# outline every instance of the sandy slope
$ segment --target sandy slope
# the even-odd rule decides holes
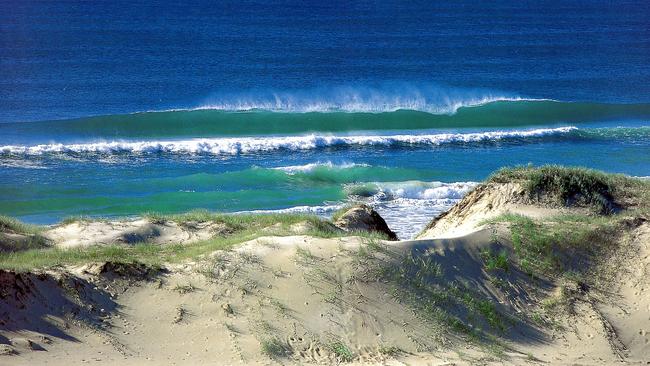
[[[538,218],[556,215],[568,210],[556,207],[545,207],[538,204],[531,204],[524,196],[524,191],[519,183],[509,183],[505,184],[487,183],[478,186],[448,211],[435,218],[423,231],[418,237],[420,239],[461,237],[469,234],[480,228],[482,222],[506,213],[520,214],[533,218]],[[579,212],[581,209],[573,209],[572,212]]]
[[[73,361],[137,364],[148,361],[158,364],[236,364],[279,364],[261,353],[261,341],[277,337],[289,350],[291,357],[279,363],[303,364],[307,363],[330,364],[337,362],[337,356],[326,346],[337,339],[349,346],[357,363],[400,364],[406,359],[411,364],[424,362],[432,356],[421,351],[438,349],[437,341],[428,336],[432,330],[402,304],[394,301],[380,284],[350,280],[357,272],[352,252],[356,251],[361,242],[359,238],[323,239],[296,236],[262,238],[243,245],[234,252],[216,252],[213,259],[177,267],[149,281],[140,281],[134,285],[126,285],[120,278],[114,283],[83,268],[74,270],[83,280],[114,290],[96,305],[116,310],[98,314],[101,326],[96,329],[82,323],[68,325],[64,335],[45,331],[52,343],[39,342],[37,332],[27,331],[38,325],[20,320],[21,316],[34,313],[34,307],[41,307],[37,298],[27,299],[25,309],[18,312],[12,311],[10,322],[20,324],[15,331],[1,333],[8,339],[32,339],[48,352],[28,351],[26,347],[15,346],[20,354],[6,357],[13,364],[68,364]],[[407,352],[398,356],[399,361],[378,351],[382,345],[396,346]],[[459,359],[459,355],[451,350],[437,351],[436,360]],[[55,314],[60,304],[48,303],[52,307],[53,323],[64,322],[66,314]],[[479,349],[463,350],[463,357],[483,357]],[[57,285],[50,283],[38,292],[57,292]],[[63,296],[50,295],[61,304]]]
[[[363,243],[360,238],[318,239],[302,236],[261,238],[243,245],[235,251],[215,253],[213,258],[170,268],[169,272],[150,276],[137,269],[124,278],[111,269],[99,274],[100,266],[88,266],[45,276],[31,276],[32,285],[24,285],[28,292],[8,294],[14,303],[2,303],[3,325],[0,335],[19,354],[0,357],[0,364],[25,365],[41,364],[100,363],[138,365],[147,362],[158,364],[332,364],[339,360],[327,346],[338,340],[349,346],[356,364],[421,364],[528,363],[533,358],[554,364],[611,364],[620,361],[612,346],[611,329],[624,346],[619,350],[628,362],[640,362],[648,356],[649,307],[648,296],[638,296],[639,292],[647,293],[648,279],[645,272],[650,266],[649,229],[646,224],[636,234],[642,243],[637,256],[620,259],[635,262],[631,270],[634,281],[622,280],[609,300],[577,303],[578,316],[564,319],[566,330],[551,332],[525,324],[508,327],[506,358],[498,358],[487,350],[445,332],[390,295],[388,286],[371,278],[364,278],[354,254]],[[515,295],[500,292],[490,285],[476,258],[478,249],[489,241],[490,232],[482,231],[460,239],[383,243],[392,251],[428,252],[445,264],[443,269],[446,280],[460,277],[474,283],[512,312],[524,311],[535,292],[511,275]],[[262,354],[261,341],[276,338],[286,347],[289,357],[276,361]],[[398,347],[401,351],[394,355],[381,354],[382,347]],[[81,310],[68,302],[78,300]],[[612,329],[605,327],[602,317],[606,318]],[[63,277],[67,287],[58,282]]]
[[[18,274],[0,270],[0,365],[63,365],[87,363],[129,365],[154,364],[194,365],[199,364],[347,364],[398,365],[489,364],[554,364],[577,365],[646,364],[650,359],[650,223],[642,219],[632,220],[628,230],[621,231],[619,249],[592,269],[594,286],[528,276],[515,267],[506,270],[487,271],[483,257],[486,252],[512,251],[507,226],[499,225],[479,226],[480,221],[507,211],[541,217],[557,214],[558,210],[520,202],[520,186],[498,185],[473,191],[460,204],[434,222],[420,241],[383,242],[355,237],[323,239],[299,235],[280,237],[270,235],[242,244],[229,251],[219,251],[186,263],[166,266],[162,271],[135,264],[96,263],[74,268],[56,268],[46,272]],[[126,223],[84,223],[58,229],[59,242],[75,245],[92,241],[76,238],[82,232],[103,233],[112,241],[116,231],[140,230],[151,223],[138,221]],[[543,313],[541,322],[535,319],[544,303],[568,292],[570,302],[555,314]],[[164,244],[168,234],[152,236]],[[188,229],[169,227],[167,233]]]

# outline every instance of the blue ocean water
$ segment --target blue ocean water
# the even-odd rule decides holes
[[[501,166],[526,163],[579,165],[639,176],[650,176],[650,4],[642,1],[496,2],[363,2],[347,3],[242,1],[236,2],[62,2],[0,2],[0,213],[39,223],[53,223],[69,215],[128,216],[150,211],[177,212],[200,208],[218,211],[277,210],[306,211],[326,215],[352,198],[373,203],[404,238],[417,232],[423,223],[453,203],[479,181]]]

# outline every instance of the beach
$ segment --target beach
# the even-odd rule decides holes
[[[312,216],[270,214],[217,216],[206,212],[172,216],[151,216],[136,220],[101,221],[75,220],[42,230],[4,223],[3,235],[13,235],[15,247],[6,249],[1,265],[2,311],[6,316],[0,334],[6,341],[1,358],[12,364],[66,364],[70,362],[122,364],[335,364],[383,365],[428,364],[612,364],[644,364],[650,349],[646,270],[650,267],[650,228],[647,222],[647,196],[650,192],[647,181],[585,170],[545,167],[503,171],[475,188],[452,208],[431,222],[415,241],[391,241],[385,222],[368,206],[344,208],[331,222]],[[568,186],[539,185],[533,188],[529,183],[552,175]],[[20,234],[38,246],[37,235],[46,239],[38,249],[18,240]],[[557,201],[563,186],[578,200]],[[588,198],[608,197],[608,204]]]

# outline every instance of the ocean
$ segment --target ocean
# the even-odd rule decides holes
[[[636,176],[650,176],[650,3],[640,1],[498,2],[369,2],[341,3],[301,2],[146,2],[23,2],[0,2],[0,213],[34,223],[53,224],[68,216],[127,217],[149,212],[174,213],[203,208],[215,212],[308,212],[325,217],[352,201],[373,205],[402,239],[413,237],[425,224],[501,166],[555,164],[587,167]]]

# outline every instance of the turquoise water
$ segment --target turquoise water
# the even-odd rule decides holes
[[[650,176],[650,35],[647,31],[648,2],[489,3],[361,2],[346,5],[284,2],[153,3],[75,2],[4,2],[0,7],[0,213],[36,223],[54,223],[68,216],[131,216],[150,211],[172,213],[201,208],[219,212],[268,211],[309,212],[325,216],[352,200],[373,204],[402,238],[412,237],[430,219],[459,200],[474,185],[502,166],[555,163],[588,167],[637,176]]]
[[[454,203],[477,183],[502,166],[553,163],[584,166],[638,176],[650,176],[650,125],[645,121],[646,105],[602,105],[588,106],[568,103],[509,101],[464,108],[453,114],[432,114],[428,112],[400,111],[374,114],[345,112],[281,113],[258,111],[235,113],[217,111],[153,113],[159,124],[137,123],[149,114],[127,116],[124,123],[118,115],[80,120],[0,125],[0,130],[7,131],[0,140],[0,212],[32,222],[51,223],[71,215],[106,216],[130,216],[152,211],[167,213],[181,212],[199,208],[222,212],[263,211],[308,212],[326,216],[350,201],[362,201],[374,205],[403,237],[410,237],[434,216]],[[239,120],[242,125],[235,134],[217,123],[220,119]],[[175,116],[203,113],[188,122]],[[525,108],[539,112],[539,103],[545,106],[546,113],[532,113]],[[477,126],[469,127],[474,119],[466,116],[478,116]],[[98,120],[114,120],[108,124],[93,124]],[[276,122],[266,125],[262,122],[268,118]],[[363,129],[371,124],[379,129]]]

